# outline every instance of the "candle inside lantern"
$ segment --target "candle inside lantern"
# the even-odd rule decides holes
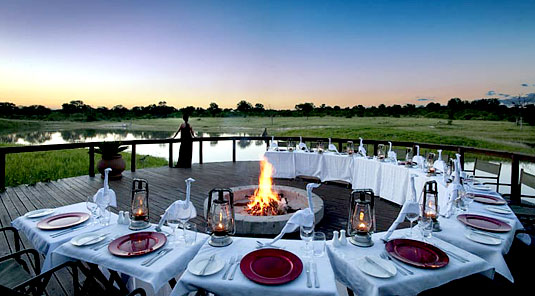
[[[357,230],[360,232],[368,232],[368,226],[366,222],[365,220],[364,222],[364,212],[360,212],[359,215],[359,222],[357,226]]]
[[[227,231],[223,223],[223,216],[221,212],[219,214],[219,222],[216,226],[214,232],[215,235],[222,236],[227,234]]]

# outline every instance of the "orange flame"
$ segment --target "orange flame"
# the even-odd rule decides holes
[[[252,215],[278,215],[278,204],[280,200],[279,196],[276,192],[272,190],[273,181],[272,180],[273,167],[265,158],[260,162],[261,170],[259,180],[259,185],[252,196],[248,199],[251,201],[247,204],[247,212]]]

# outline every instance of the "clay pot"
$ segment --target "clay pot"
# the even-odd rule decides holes
[[[104,178],[104,170],[107,168],[112,168],[112,171],[108,173],[110,174],[108,176],[110,180],[114,180],[121,179],[122,177],[122,173],[125,169],[126,168],[126,164],[121,154],[117,154],[117,155],[109,157],[103,158],[98,162],[97,167],[98,170],[101,174],[101,178]]]

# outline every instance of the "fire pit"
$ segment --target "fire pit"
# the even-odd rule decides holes
[[[308,207],[308,200],[306,191],[301,189],[287,186],[277,186],[272,184],[272,166],[265,159],[261,163],[261,171],[258,185],[241,186],[231,188],[234,194],[235,224],[237,234],[278,234],[295,211]],[[324,206],[323,201],[319,196],[313,193],[312,200],[315,218],[315,222],[319,223],[323,217]],[[207,205],[207,200],[206,198],[204,206],[206,213]]]

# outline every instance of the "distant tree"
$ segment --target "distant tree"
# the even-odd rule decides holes
[[[310,114],[314,109],[315,107],[313,103],[301,103],[303,104],[299,104],[295,105],[295,109],[303,113],[303,115],[305,115],[308,121],[308,119]]]
[[[207,110],[211,115],[213,117],[215,117],[221,114],[222,110],[223,109],[219,108],[218,104],[214,102],[211,102]]]
[[[236,110],[240,112],[246,116],[246,114],[252,110],[253,108],[252,104],[244,100],[238,102]]]
[[[265,110],[264,105],[260,103],[256,103],[254,107],[254,111],[257,112],[263,112]]]
[[[453,98],[449,100],[447,104],[448,112],[448,119],[450,120],[449,124],[451,124],[451,121],[455,119],[455,114],[461,110],[463,106],[464,105],[462,100],[459,98]]]
[[[194,112],[195,111],[195,107],[191,106],[187,106],[187,107],[180,109],[180,110],[182,114],[187,114],[191,116]]]
[[[83,113],[92,109],[89,105],[84,104],[82,100],[74,100],[67,103],[62,104],[62,112],[67,113],[65,114]]]

